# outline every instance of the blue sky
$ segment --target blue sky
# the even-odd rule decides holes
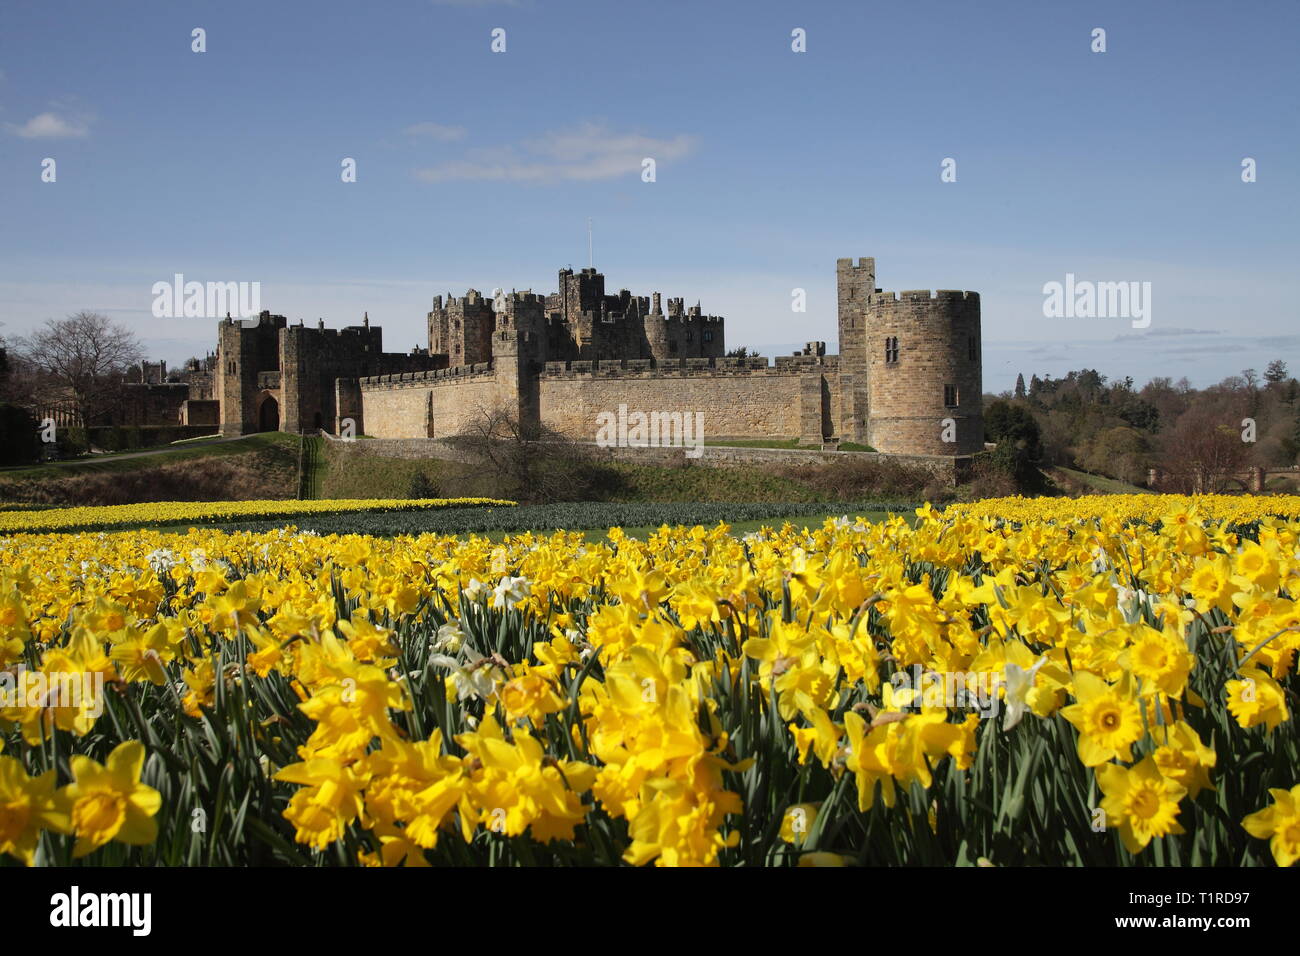
[[[1288,2],[681,2],[408,0],[386,3],[48,2],[0,6],[0,335],[10,337],[84,307],[129,323],[153,354],[175,362],[214,345],[213,321],[151,316],[152,284],[181,272],[190,281],[260,281],[263,307],[314,323],[354,324],[366,309],[392,351],[419,345],[431,295],[501,287],[553,291],[558,267],[587,265],[586,217],[594,220],[595,260],[611,288],[680,296],[728,319],[728,345],[787,346],[817,338],[835,344],[834,259],[874,255],[883,289],[960,288],[982,292],[986,390],[1010,389],[1017,371],[1058,374],[1087,364],[1114,376],[1186,375],[1200,386],[1279,356],[1300,373],[1300,325],[1295,290],[1300,214],[1299,3]],[[1084,280],[1152,282],[1151,328],[1135,332],[1127,319],[1045,319],[1042,286],[1070,273]],[[357,183],[340,182],[342,158],[357,159]],[[791,289],[807,289],[807,313],[791,313]],[[807,30],[807,53],[791,52],[791,29]],[[641,182],[642,157],[657,158],[656,182]],[[1241,182],[1242,158],[1257,160],[1258,182]],[[490,52],[491,30],[506,29],[506,53]],[[207,30],[207,53],[191,52],[193,28]],[[1107,52],[1090,52],[1093,28],[1106,29]],[[41,161],[56,159],[57,182],[41,183]],[[956,159],[957,182],[940,182],[940,163]]]

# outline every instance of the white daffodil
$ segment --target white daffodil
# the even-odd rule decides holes
[[[178,562],[173,552],[167,549],[156,549],[145,557],[148,565],[156,574],[164,574],[172,569]]]
[[[464,598],[472,603],[477,603],[484,597],[486,585],[475,578],[471,578],[470,583],[462,588],[461,593]]]
[[[463,644],[465,635],[456,622],[449,622],[439,627],[436,638],[432,644],[433,649],[440,652],[444,651],[451,654],[455,654],[459,652]]]
[[[464,666],[454,658],[440,654],[431,655],[428,660],[428,664],[445,668],[451,671],[451,677],[460,702],[473,697],[488,699],[495,693],[498,685],[504,681],[504,676],[495,664],[472,650],[467,650],[468,661]]]
[[[1034,683],[1037,673],[1048,658],[1042,656],[1027,670],[1009,661],[1005,667],[1005,698],[1006,708],[1003,724],[1004,733],[1018,724],[1028,708],[1027,695]]]
[[[512,609],[527,598],[531,592],[530,585],[526,578],[504,576],[493,591],[493,607],[506,610]]]

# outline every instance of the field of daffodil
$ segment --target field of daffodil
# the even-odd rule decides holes
[[[151,502],[135,504],[0,512],[0,533],[19,532],[94,530],[145,525],[192,524],[196,525],[239,520],[254,520],[364,512],[393,512],[483,506],[513,506],[515,502],[486,498],[458,498],[454,499],[352,499],[184,502]]]
[[[613,529],[595,545],[576,532],[487,538],[322,536],[292,530],[11,534],[0,542],[0,857],[11,864],[164,865],[899,865],[1286,865],[1300,859],[1300,738],[1293,725],[1300,640],[1300,499],[1155,496],[993,501],[938,512],[928,506],[874,525],[848,518],[733,537],[725,526],[664,528],[640,541]]]

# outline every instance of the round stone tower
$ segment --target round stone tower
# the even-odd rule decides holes
[[[879,452],[896,454],[965,455],[983,451],[981,330],[979,293],[948,290],[871,293],[865,311],[868,399],[868,443]]]

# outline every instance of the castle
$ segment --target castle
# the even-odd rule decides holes
[[[219,324],[214,386],[221,432],[228,436],[273,430],[301,433],[319,430],[384,438],[443,438],[461,433],[486,410],[507,408],[524,422],[538,423],[582,441],[594,440],[597,416],[620,406],[671,413],[704,413],[706,439],[798,439],[801,444],[850,441],[894,455],[963,456],[983,450],[980,308],[978,293],[940,290],[891,293],[877,289],[874,258],[837,261],[839,356],[825,354],[824,343],[812,342],[800,353],[775,358],[725,356],[724,320],[674,298],[632,296],[628,290],[606,295],[603,275],[593,269],[559,271],[558,291],[545,296],[528,292],[434,296],[427,318],[428,348],[385,354],[380,329],[364,324],[341,329],[311,328],[265,311],[250,325],[227,318]]]

